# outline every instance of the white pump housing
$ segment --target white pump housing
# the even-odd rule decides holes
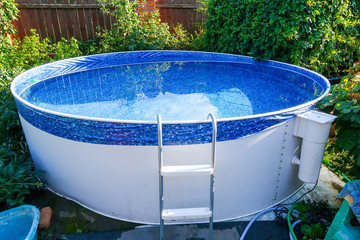
[[[299,171],[298,176],[300,180],[306,183],[315,183],[318,179],[320,171],[322,161],[327,141],[332,123],[335,120],[336,116],[312,110],[305,113],[301,114],[296,117],[293,135],[302,138],[301,150],[300,157],[294,157],[292,164],[299,165]]]

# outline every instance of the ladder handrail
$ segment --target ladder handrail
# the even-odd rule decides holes
[[[215,162],[216,146],[217,129],[217,123],[215,117],[211,112],[208,116],[208,119],[211,118],[213,131],[212,136],[212,151],[211,155],[212,161],[212,166],[215,167]]]
[[[211,112],[208,116],[208,120],[210,117],[212,121],[212,130],[213,128],[212,135],[212,148],[211,157],[213,172],[210,177],[210,206],[211,216],[209,220],[209,240],[213,239],[213,219],[214,199],[214,181],[215,167],[216,147],[217,127],[217,123],[215,117]]]
[[[157,116],[157,120],[158,140],[158,153],[159,173],[159,199],[160,221],[160,240],[163,240],[164,238],[164,219],[162,218],[163,204],[164,197],[163,186],[163,176],[161,173],[163,165],[163,151],[162,132],[162,125],[161,116],[159,113]]]

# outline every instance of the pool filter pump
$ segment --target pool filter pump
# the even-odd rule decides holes
[[[302,181],[306,183],[315,183],[319,176],[322,161],[327,141],[332,123],[335,120],[336,116],[312,110],[307,112],[303,114],[298,115],[295,120],[294,130],[293,134],[294,136],[302,138],[300,157],[296,156],[292,159],[293,165],[299,165],[299,169],[298,178]]]

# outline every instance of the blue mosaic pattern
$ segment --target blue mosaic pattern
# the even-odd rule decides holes
[[[318,83],[303,75],[276,69],[277,73],[282,73],[282,78],[274,77],[272,68],[265,67],[258,69],[250,64],[227,62],[164,62],[160,63],[125,65],[116,67],[96,69],[68,74],[59,76],[35,83],[21,92],[20,97],[34,105],[52,111],[79,116],[100,118],[145,121],[156,121],[157,114],[161,114],[163,121],[206,120],[209,113],[213,113],[217,119],[230,118],[272,112],[285,109],[299,105],[319,97],[324,91]]]
[[[18,76],[12,84],[12,91],[15,97],[20,115],[32,125],[53,135],[72,140],[97,144],[120,145],[157,145],[157,127],[155,123],[156,114],[150,119],[128,119],[121,116],[110,116],[85,114],[74,112],[74,105],[86,104],[90,101],[101,103],[115,101],[129,101],[137,95],[131,90],[134,86],[134,81],[144,81],[137,85],[144,87],[141,93],[149,98],[170,92],[180,95],[195,92],[210,94],[225,91],[219,85],[231,87],[236,79],[244,78],[242,88],[250,89],[243,95],[250,99],[251,107],[236,105],[231,109],[228,101],[226,105],[230,110],[221,116],[218,124],[218,141],[226,141],[241,138],[267,129],[293,118],[298,114],[308,110],[313,107],[314,103],[301,105],[324,96],[330,85],[326,79],[315,73],[295,66],[272,61],[264,62],[255,62],[249,57],[225,54],[197,52],[173,51],[143,51],[105,54],[69,59],[48,64],[34,68]],[[198,144],[211,142],[212,129],[210,123],[191,123],[175,124],[163,123],[164,145]],[[216,69],[223,66],[243,69],[237,73],[236,69],[227,75],[221,72],[208,74],[202,70],[203,80],[196,85],[191,77],[196,73],[191,70],[194,66],[198,69],[205,68]],[[177,65],[187,70],[174,75],[174,79],[180,79],[177,83],[162,81],[162,77],[173,74],[165,71],[157,75],[153,65],[168,66]],[[292,111],[252,119],[250,115],[266,113],[285,109],[295,107]],[[51,106],[70,105],[64,112],[46,107],[45,103]],[[117,83],[106,80],[116,78],[122,71],[130,81],[125,81],[123,76]],[[136,64],[150,66],[151,70],[147,72],[148,76],[143,76],[144,70],[138,69]],[[135,120],[150,121],[145,123],[129,123],[115,120]],[[201,120],[206,119],[167,119],[163,117],[164,121]],[[217,82],[212,80],[217,75],[226,75]],[[239,116],[249,116],[249,119],[237,120]],[[136,69],[130,73],[123,70],[129,68]],[[234,92],[227,92],[229,100]],[[277,95],[281,95],[280,100],[276,102]],[[276,86],[281,90],[274,90],[272,86]],[[91,117],[102,118],[101,120],[91,119]],[[236,103],[243,101],[238,97]],[[77,115],[73,118],[66,114]],[[221,118],[226,118],[230,121],[223,121]],[[260,79],[260,83],[252,84]],[[107,108],[100,104],[100,108]],[[32,108],[33,105],[41,108]],[[129,78],[134,71],[134,76]],[[187,84],[186,88],[180,87]]]
[[[252,58],[238,55],[200,52],[174,51],[137,51],[135,52],[128,52],[101,54],[63,60],[43,65],[27,71],[16,78],[16,83],[14,87],[15,92],[18,94],[28,86],[33,84],[32,79],[34,79],[38,81],[60,75],[93,69],[139,63],[168,62],[176,61],[181,62],[192,61],[233,62],[238,62],[251,64],[260,70],[265,66],[274,68],[274,75],[281,69],[298,73],[310,77],[320,84],[323,89],[329,88],[329,83],[319,75],[314,72],[291,65],[273,61],[261,62],[255,62]],[[278,77],[282,77],[280,73]]]
[[[17,107],[22,117],[34,126],[44,131],[57,136],[71,140],[96,144],[117,145],[152,145],[154,146],[158,144],[157,133],[157,124],[141,124],[127,123],[107,122],[77,119],[53,115],[32,109],[21,103],[17,102]],[[217,141],[225,141],[237,139],[254,134],[287,121],[295,117],[299,114],[309,110],[309,107],[292,112],[271,116],[259,118],[229,121],[218,122],[218,130]],[[212,140],[212,123],[189,123],[187,124],[163,124],[163,145],[180,145],[210,143]]]

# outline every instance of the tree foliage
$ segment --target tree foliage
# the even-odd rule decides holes
[[[204,41],[208,50],[254,56],[258,59],[269,59],[282,61],[302,66],[319,72],[328,76],[344,75],[344,71],[350,68],[360,57],[360,39],[359,4],[357,0],[298,0],[294,1],[272,0],[206,0],[205,4],[208,11],[208,18],[205,24],[205,32]]]
[[[10,84],[14,77],[29,68],[58,59],[77,56],[81,55],[79,42],[75,39],[67,40],[64,39],[57,43],[51,43],[49,39],[41,39],[37,32],[32,30],[32,35],[26,37],[21,41],[15,40],[12,45],[7,43],[7,39],[3,39],[7,47],[2,49],[0,53],[0,137],[1,141],[0,150],[0,210],[4,205],[5,208],[24,203],[25,195],[29,194],[31,190],[37,189],[42,186],[37,177],[39,173],[35,171],[21,127],[19,118],[14,100],[10,92]]]
[[[109,0],[97,0],[101,5],[103,11],[110,14],[115,17],[116,21],[113,25],[111,30],[101,30],[100,34],[98,34],[99,44],[99,51],[102,52],[125,51],[140,50],[181,49],[186,49],[191,48],[191,42],[193,37],[189,34],[179,25],[171,32],[167,23],[161,22],[159,11],[143,12],[139,12],[137,9],[141,8],[147,1]],[[110,6],[114,7],[111,9],[108,7]]]
[[[19,12],[16,6],[15,0],[2,0],[0,3],[0,51],[4,51],[6,48],[10,47],[10,40],[8,35],[10,34],[14,34],[16,32],[14,27],[12,23],[17,17],[18,12]]]
[[[318,105],[319,108],[324,111],[338,116],[335,122],[335,128],[334,126],[335,133],[328,145],[327,151],[336,154],[341,158],[341,153],[346,152],[348,158],[352,158],[360,165],[360,65],[358,63],[350,69],[349,75],[343,78],[340,83],[333,86],[329,95],[324,98]],[[350,159],[346,162],[352,161]]]

